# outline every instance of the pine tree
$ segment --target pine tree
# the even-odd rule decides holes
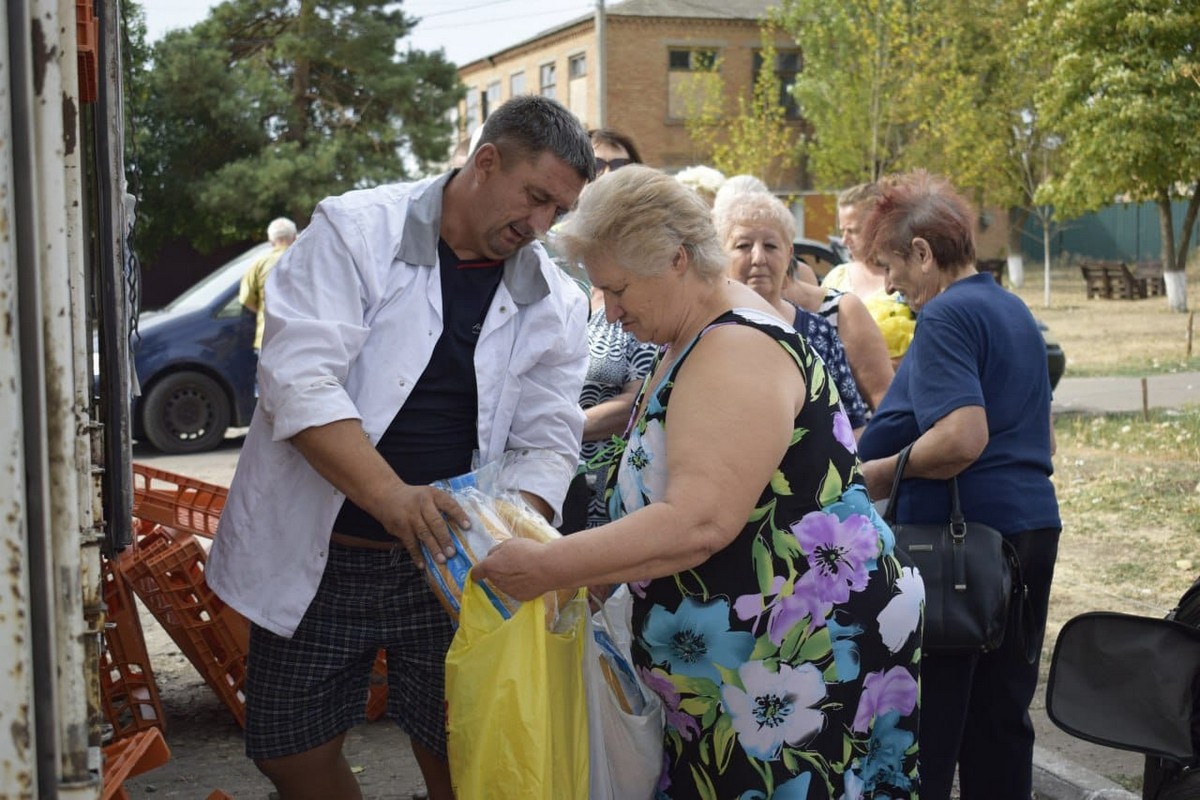
[[[303,226],[319,199],[352,189],[421,176],[445,160],[452,130],[448,114],[463,94],[455,68],[441,53],[397,49],[416,22],[389,0],[227,0],[191,29],[172,32],[156,44],[134,90],[135,169],[141,189],[137,246],[143,257],[157,253],[165,242],[182,237],[202,250],[233,242],[260,239],[268,220],[284,214]]]

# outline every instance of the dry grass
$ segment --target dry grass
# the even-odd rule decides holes
[[[1055,480],[1064,526],[1051,610],[1051,632],[1073,615],[1089,610],[1117,610],[1160,617],[1171,607],[1200,571],[1200,396],[1196,404],[1181,411],[1155,412],[1148,423],[1139,415],[1059,415],[1055,425],[1058,446]],[[1186,332],[1190,315],[1168,311],[1164,297],[1133,301],[1087,299],[1079,269],[1071,264],[1051,270],[1051,304],[1045,307],[1041,265],[1028,264],[1026,285],[1016,290],[1065,349],[1068,376],[1139,375],[1200,369],[1200,342],[1195,342],[1190,360],[1186,355]],[[1200,304],[1200,271],[1193,264],[1189,282],[1190,307]]]
[[[1148,423],[1138,414],[1104,415],[1064,415],[1055,420],[1058,449],[1054,479],[1064,525],[1051,614],[1054,629],[1071,616],[1086,610],[1115,610],[1153,616],[1164,616],[1195,578],[1200,567],[1200,408],[1200,404],[1177,411],[1154,411]]]
[[[1088,610],[1116,610],[1162,616],[1194,580],[1200,567],[1200,396],[1194,405],[1179,411],[1155,412],[1148,423],[1139,415],[1061,415],[1056,420],[1057,451],[1055,480],[1064,526],[1051,615],[1052,630],[1073,615]],[[1014,290],[1049,327],[1067,355],[1067,376],[1139,375],[1200,369],[1200,342],[1194,342],[1192,357],[1186,355],[1186,333],[1190,315],[1168,311],[1164,297],[1128,300],[1086,299],[1082,277],[1074,265],[1051,269],[1051,306],[1045,307],[1041,265],[1030,265],[1025,287]],[[1193,264],[1189,282],[1190,307],[1200,304],[1200,271]]]
[[[1040,319],[1050,327],[1050,333],[1062,346],[1067,358],[1066,375],[1075,377],[1101,375],[1143,375],[1200,369],[1200,323],[1196,323],[1191,358],[1187,357],[1187,331],[1190,314],[1169,311],[1164,297],[1135,300],[1087,299],[1082,276],[1077,266],[1068,265],[1051,268],[1050,307],[1044,305],[1044,278],[1041,264],[1026,262],[1026,285],[1014,290]],[[1200,303],[1200,270],[1194,264],[1189,271],[1189,308],[1195,309]]]
[[[1103,610],[1153,617],[1164,617],[1200,573],[1200,398],[1183,409],[1152,412],[1149,422],[1141,414],[1059,415],[1054,422],[1057,441],[1054,478],[1063,524],[1042,661],[1042,681],[1044,686],[1055,638],[1065,621],[1083,612]],[[1027,285],[1015,290],[1063,347],[1067,360],[1066,376],[1139,375],[1200,370],[1200,341],[1194,342],[1190,359],[1186,352],[1189,315],[1168,311],[1164,297],[1135,301],[1087,299],[1077,265],[1052,269],[1050,307],[1044,306],[1041,264],[1027,264]],[[1085,760],[1085,765],[1136,792],[1141,789],[1140,761],[1099,747],[1070,753]],[[1200,264],[1189,269],[1189,307],[1200,307]],[[1045,708],[1040,691],[1034,709]]]

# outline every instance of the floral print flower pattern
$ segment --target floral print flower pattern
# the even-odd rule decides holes
[[[695,569],[638,584],[634,592],[634,658],[644,683],[662,698],[666,714],[664,770],[656,797],[716,800],[915,798],[919,789],[916,772],[920,622],[924,599],[919,577],[901,567],[894,554],[894,537],[874,509],[863,486],[852,433],[823,366],[794,330],[757,311],[738,309],[722,316],[702,332],[727,324],[751,325],[777,341],[794,359],[810,390],[785,457],[736,540]],[[675,375],[691,350],[689,346],[645,403],[646,410],[633,426],[624,451],[609,472],[607,494],[613,519],[660,499],[666,483],[666,436],[669,402]]]

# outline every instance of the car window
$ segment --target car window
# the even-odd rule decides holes
[[[217,310],[216,318],[236,318],[244,314],[253,314],[241,302],[236,292],[224,305]]]
[[[191,287],[166,306],[164,311],[191,311],[206,308],[211,304],[232,285],[239,283],[242,276],[252,263],[267,252],[272,246],[268,243],[263,243],[229,261]]]

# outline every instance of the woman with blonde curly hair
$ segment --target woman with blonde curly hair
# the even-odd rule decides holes
[[[754,291],[726,277],[727,260],[703,200],[668,175],[630,165],[590,186],[560,235],[560,243],[604,293],[607,316],[638,338],[664,346],[639,396],[627,444],[608,477],[606,494],[614,522],[544,544],[515,538],[498,544],[471,574],[520,599],[530,599],[552,589],[629,582],[633,596],[633,659],[643,682],[662,699],[667,717],[658,798],[841,798],[915,795],[922,583],[896,559],[893,534],[875,511],[863,487],[851,428],[823,364],[798,334]]]

